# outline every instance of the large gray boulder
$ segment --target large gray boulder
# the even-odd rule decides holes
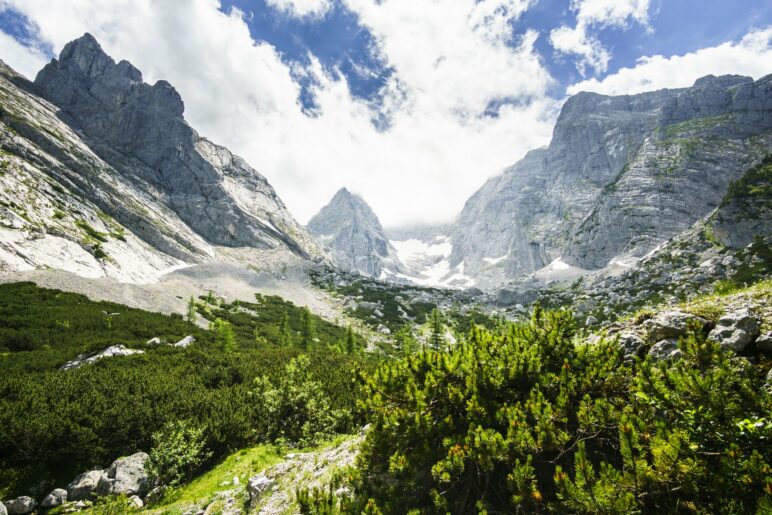
[[[25,515],[32,512],[36,506],[35,500],[27,496],[22,496],[13,500],[7,501],[5,505],[8,515]]]
[[[92,471],[85,472],[77,476],[68,485],[66,489],[68,493],[68,499],[72,501],[89,500],[96,490],[101,478],[104,474],[104,470],[90,470]]]
[[[653,318],[645,321],[645,326],[649,332],[649,340],[656,342],[666,339],[677,338],[686,335],[691,328],[701,328],[709,322],[703,318],[681,311],[675,310],[658,312]]]
[[[759,332],[759,328],[758,321],[747,309],[743,308],[726,314],[720,318],[716,326],[710,333],[708,338],[713,341],[718,342],[723,349],[732,351],[738,353],[743,351],[755,338]]]
[[[8,513],[6,508],[3,502],[0,502],[0,515],[8,515]]]
[[[768,331],[758,336],[756,340],[756,345],[759,350],[769,356],[772,356],[772,331]]]
[[[248,480],[247,490],[253,503],[275,483],[274,479],[269,478],[263,473],[262,473],[252,477]]]
[[[111,495],[124,494],[128,496],[135,495],[144,496],[149,489],[150,483],[148,474],[145,468],[145,464],[149,457],[147,453],[139,452],[129,456],[115,460],[104,472],[100,479],[96,489],[97,495]]]
[[[632,359],[640,354],[645,344],[644,340],[634,332],[624,331],[617,335],[617,342],[620,347],[621,348],[626,359]]]
[[[66,490],[59,488],[55,489],[46,496],[41,503],[40,507],[50,509],[61,505],[67,502],[68,494]]]

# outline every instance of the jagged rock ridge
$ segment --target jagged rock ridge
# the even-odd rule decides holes
[[[362,197],[351,193],[345,188],[341,188],[333,197],[307,224],[309,231],[319,239],[321,243],[332,250],[338,262],[373,277],[380,277],[385,264],[391,265],[392,270],[396,264],[394,253],[382,226],[376,215]]]
[[[452,266],[465,265],[465,272],[481,280],[481,284],[493,285],[536,271],[561,257],[564,263],[587,269],[600,269],[616,259],[639,258],[663,242],[679,234],[717,207],[730,183],[772,151],[772,75],[756,81],[748,77],[731,76],[701,78],[690,88],[652,92],[614,97],[583,92],[568,99],[559,115],[549,147],[532,151],[504,173],[487,181],[467,202],[453,230]]]
[[[33,85],[4,65],[0,69],[0,143],[3,171],[0,175],[1,222],[0,269],[15,270],[44,267],[61,268],[88,276],[111,276],[125,281],[150,280],[154,274],[188,263],[215,258],[218,246],[285,249],[307,259],[323,256],[320,247],[301,225],[296,222],[265,178],[237,156],[199,136],[183,119],[184,104],[175,89],[163,80],[150,85],[143,82],[140,71],[126,61],[115,63],[90,34],[66,44],[58,59],[52,60],[38,75]]]

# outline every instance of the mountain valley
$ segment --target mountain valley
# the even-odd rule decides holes
[[[765,513],[772,509],[772,91],[772,77],[705,76],[689,87],[615,96],[581,92],[564,100],[550,142],[483,183],[449,224],[385,227],[363,196],[343,186],[305,226],[297,221],[266,178],[240,157],[199,135],[185,120],[183,98],[166,80],[148,84],[132,63],[109,56],[91,34],[68,43],[31,81],[0,62],[0,426],[0,515],[142,512],[164,514],[261,513]]]

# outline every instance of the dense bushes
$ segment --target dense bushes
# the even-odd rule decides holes
[[[542,313],[537,310],[531,323],[513,324],[496,333],[475,327],[466,343],[445,353],[426,351],[380,367],[368,381],[362,405],[371,426],[360,457],[357,492],[362,510],[367,499],[386,513],[406,513],[412,509],[441,513],[511,512],[628,513],[632,512],[745,513],[772,508],[770,395],[762,388],[763,379],[754,368],[724,353],[699,334],[681,343],[684,357],[676,363],[624,362],[615,344],[575,345],[575,322],[567,312]]]
[[[0,498],[26,492],[25,486],[55,479],[59,485],[92,466],[104,467],[119,456],[152,449],[152,436],[170,422],[185,420],[202,429],[207,448],[216,459],[226,452],[264,441],[277,431],[252,395],[256,377],[267,377],[274,382],[299,350],[273,347],[269,342],[255,349],[253,331],[260,323],[253,320],[249,333],[234,331],[236,347],[224,353],[220,344],[230,347],[231,334],[207,332],[181,319],[90,300],[78,295],[37,288],[30,284],[0,285],[0,348],[16,351],[0,354]],[[351,357],[332,352],[322,347],[310,348],[306,372],[330,401],[332,410],[352,410],[357,398],[358,369],[369,366],[366,357]],[[97,350],[118,343],[146,350],[145,354],[106,359],[74,370],[61,371],[58,367],[81,352]],[[193,334],[198,342],[187,349],[144,344],[155,335],[172,342]],[[336,428],[351,430],[358,426],[349,418]],[[337,328],[345,338],[346,328]]]

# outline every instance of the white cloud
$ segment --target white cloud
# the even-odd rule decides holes
[[[595,73],[604,73],[607,69],[611,54],[592,33],[594,29],[605,27],[626,27],[631,20],[648,27],[648,15],[650,0],[572,0],[571,10],[576,12],[577,25],[573,28],[564,25],[555,29],[550,32],[550,41],[555,50],[563,54],[572,54],[578,56],[577,67],[583,77],[587,75],[588,69],[592,69]]]
[[[280,11],[299,18],[318,18],[324,16],[332,7],[332,0],[267,0],[267,4],[279,10]]]
[[[752,76],[757,79],[772,72],[772,26],[766,29],[751,31],[739,42],[726,42],[717,46],[702,49],[679,56],[665,57],[661,55],[641,57],[634,68],[623,68],[602,80],[592,79],[580,82],[567,88],[567,94],[574,94],[584,90],[611,95],[629,94],[666,88],[676,88],[692,86],[695,80],[706,75],[737,74]]]
[[[114,58],[129,60],[142,70],[146,80],[168,79],[179,90],[186,104],[186,119],[205,136],[239,154],[269,179],[296,216],[304,223],[343,185],[363,194],[386,225],[424,221],[443,221],[452,218],[484,180],[520,158],[528,149],[548,143],[558,104],[545,93],[552,82],[533,47],[537,34],[529,31],[513,39],[510,24],[530,5],[528,0],[446,0],[431,2],[407,0],[345,0],[347,5],[374,34],[377,44],[373,51],[395,71],[381,93],[382,102],[370,104],[352,97],[346,81],[326,72],[313,57],[308,68],[290,70],[273,46],[253,41],[240,12],[222,13],[216,0],[187,0],[185,4],[160,0],[72,0],[64,3],[47,0],[12,0],[14,6],[37,25],[40,36],[58,52],[67,41],[91,31]],[[294,73],[312,74],[318,115],[307,117],[298,101],[299,87],[293,78]],[[492,102],[516,99],[516,103],[504,103],[496,117],[481,115]],[[387,130],[374,128],[371,119],[388,115],[390,123]]]
[[[46,63],[48,59],[43,52],[36,48],[22,45],[14,38],[0,31],[0,58],[30,80],[34,79],[37,73]]]

